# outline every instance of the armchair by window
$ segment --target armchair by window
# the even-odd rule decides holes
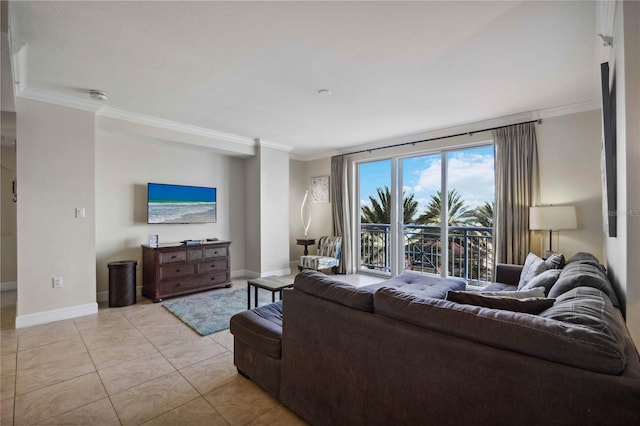
[[[342,238],[334,236],[324,236],[319,239],[318,246],[317,255],[313,255],[301,256],[298,268],[299,270],[308,269],[318,270],[331,268],[335,274],[339,265],[341,253],[341,246]]]

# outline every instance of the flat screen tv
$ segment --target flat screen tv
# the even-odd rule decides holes
[[[177,223],[181,224],[196,223],[215,223],[217,218],[216,188],[210,187],[189,186],[166,184],[152,183],[148,183],[148,224],[169,223]]]

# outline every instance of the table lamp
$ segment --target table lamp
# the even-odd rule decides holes
[[[530,207],[529,230],[549,230],[549,251],[552,252],[552,231],[556,231],[570,229],[577,229],[577,224],[575,206],[540,206],[536,207]]]

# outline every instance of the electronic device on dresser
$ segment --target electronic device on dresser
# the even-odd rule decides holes
[[[230,276],[230,241],[215,241],[189,245],[180,243],[170,244],[163,244],[158,247],[143,246],[143,285],[142,294],[157,303],[167,297],[181,295],[221,287],[232,287]]]

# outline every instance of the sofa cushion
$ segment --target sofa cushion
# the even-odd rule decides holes
[[[521,273],[520,278],[518,285],[518,289],[522,288],[532,279],[537,275],[548,269],[543,259],[532,253],[529,253],[526,258],[524,266]]]
[[[488,291],[484,290],[480,291],[479,294],[486,296],[492,296],[509,297],[517,299],[521,299],[535,297],[545,297],[544,287],[535,287],[530,289],[524,290],[519,290],[511,291],[507,290],[503,291]],[[478,292],[469,292],[477,294]]]
[[[364,287],[360,288],[335,280],[323,273],[310,270],[303,270],[295,277],[294,284],[294,288],[308,294],[355,309],[369,312],[373,312],[373,291]]]
[[[373,293],[382,287],[386,287],[398,289],[408,294],[412,294],[416,296],[424,298],[428,297],[437,298],[444,298],[449,290],[464,290],[466,287],[464,280],[452,278],[443,278],[431,275],[428,275],[412,271],[405,271],[397,276],[385,281],[360,288],[369,290]]]
[[[552,287],[558,279],[562,271],[561,269],[548,269],[531,279],[527,284],[523,286],[520,290],[527,290],[533,288],[540,287],[544,288],[545,295],[547,295]]]
[[[517,291],[517,286],[507,284],[499,282],[494,282],[496,283],[491,283],[485,287],[481,290],[483,292],[488,291],[492,292],[503,291]]]
[[[422,299],[391,288],[384,288],[377,291],[374,297],[375,313],[434,331],[454,336],[498,348],[512,351],[567,365],[607,374],[619,374],[624,370],[626,362],[623,350],[625,340],[598,332],[593,328],[541,316],[460,304],[446,300],[428,298]],[[611,312],[611,318],[618,323],[609,327],[614,329],[620,327],[621,318],[615,318],[615,312]]]
[[[606,274],[598,263],[588,260],[574,260],[567,263],[556,282],[551,288],[548,294],[548,297],[556,298],[562,294],[580,286],[592,287],[600,290],[608,296],[615,307],[620,307],[616,294]]]
[[[565,259],[563,255],[559,253],[554,253],[547,257],[544,261],[547,268],[548,269],[561,269],[564,267],[565,263]]]
[[[534,314],[540,313],[553,305],[555,299],[550,299],[544,298],[544,290],[540,288],[541,297],[527,297],[521,298],[510,295],[497,295],[496,293],[489,295],[484,293],[472,292],[449,291],[445,299],[458,303],[497,309]]]
[[[566,264],[575,263],[585,263],[590,264],[598,268],[604,273],[606,273],[606,270],[603,265],[599,262],[597,258],[590,253],[583,252],[579,252],[574,255],[568,260],[567,260]]]
[[[282,300],[271,304],[259,307],[239,313],[233,316],[230,321],[230,332],[238,339],[260,352],[273,358],[280,359],[281,355],[282,327]]]

